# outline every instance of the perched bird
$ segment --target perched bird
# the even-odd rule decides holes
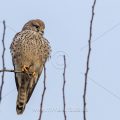
[[[14,69],[15,71],[19,71],[20,72],[15,72],[15,77],[16,85],[18,93],[16,105],[16,110],[17,114],[21,114],[24,112],[25,108],[26,105],[29,100],[41,74],[46,61],[50,56],[51,48],[48,41],[43,37],[45,26],[44,22],[41,20],[37,19],[35,20],[31,20],[29,21],[23,26],[22,31],[17,33],[14,38],[12,44],[11,42],[10,50],[11,52]]]

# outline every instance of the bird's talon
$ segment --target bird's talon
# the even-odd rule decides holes
[[[29,66],[28,68],[25,64],[22,68],[22,72],[27,72],[29,68]]]
[[[32,75],[35,76],[36,74],[36,72],[33,72]]]

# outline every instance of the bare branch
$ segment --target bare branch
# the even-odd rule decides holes
[[[0,70],[0,72],[8,72],[21,73],[26,73],[23,71],[17,71],[13,70],[3,69],[4,70]],[[33,74],[29,72],[28,74]]]
[[[43,111],[43,103],[46,89],[46,68],[44,64],[44,81],[43,82],[44,86],[41,100],[40,108],[40,112],[39,119],[37,120],[41,120]]]
[[[90,24],[90,30],[88,42],[88,50],[87,61],[86,66],[85,79],[84,87],[83,100],[83,119],[86,120],[86,99],[87,85],[88,78],[89,66],[90,60],[91,50],[91,46],[92,40],[91,42],[92,38],[92,31],[93,23],[94,15],[94,11],[96,3],[96,0],[94,0],[94,2],[92,8],[92,14]]]
[[[2,65],[3,69],[5,69],[5,57],[4,59],[5,53],[5,49],[6,51],[5,44],[4,39],[5,39],[6,25],[4,20],[3,22],[3,32],[2,43],[3,47],[2,58]],[[2,93],[4,82],[4,71],[2,73],[2,80],[0,88],[0,103],[2,99]]]
[[[64,116],[64,120],[67,120],[66,111],[66,105],[65,94],[65,90],[66,78],[65,79],[66,71],[66,59],[65,55],[63,56],[64,60],[64,65],[63,78],[63,86],[62,90],[63,94],[63,110]]]
[[[16,72],[14,70],[10,70],[2,69],[4,70],[0,70],[0,72]]]

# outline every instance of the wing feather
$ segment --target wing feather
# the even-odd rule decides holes
[[[16,48],[17,44],[16,46],[18,39],[19,41],[19,37],[18,37],[20,34],[20,32],[18,32],[13,39],[13,41],[10,46],[10,50],[12,57],[12,61],[14,68],[15,71],[15,59],[17,55],[16,56],[17,51],[16,53]],[[19,87],[17,75],[16,74],[18,73],[14,73],[15,77],[16,87],[18,92],[18,89]]]
[[[28,89],[28,93],[27,102],[28,102],[33,92],[38,81],[42,72],[43,68],[43,66],[41,66],[41,69],[39,73],[36,81],[33,85],[31,89]]]

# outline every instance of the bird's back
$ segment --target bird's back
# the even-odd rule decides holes
[[[18,114],[22,114],[25,108],[26,104],[29,100],[35,87],[42,72],[43,67],[46,61],[50,55],[51,49],[49,45],[49,43],[43,36],[45,26],[44,22],[38,19],[34,20],[31,20],[26,23],[23,27],[22,31],[16,34],[10,47],[12,56],[13,64],[15,71],[18,71],[20,72],[18,73],[15,72],[15,78],[17,90],[18,92],[16,110]]]

